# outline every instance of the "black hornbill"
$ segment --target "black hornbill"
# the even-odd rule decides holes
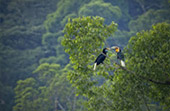
[[[97,58],[94,63],[94,67],[93,70],[95,70],[97,65],[99,65],[101,62],[102,64],[105,59],[107,55],[106,56],[107,52],[111,49],[109,48],[104,48],[102,52]]]
[[[114,47],[111,47],[111,49],[115,49],[115,51],[117,54],[117,59],[119,59],[122,67],[125,67],[124,56],[124,54],[122,53],[120,48],[116,46],[112,46]]]

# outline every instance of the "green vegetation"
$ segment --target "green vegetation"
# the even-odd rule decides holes
[[[105,62],[105,65],[99,66],[97,71],[93,71],[93,66],[91,65],[94,61],[95,57],[102,51],[97,48],[103,47],[106,37],[115,31],[115,24],[113,23],[108,26],[107,25],[103,26],[103,19],[98,17],[94,18],[87,17],[83,18],[79,18],[73,19],[67,23],[64,30],[65,34],[63,42],[62,42],[65,47],[65,51],[70,55],[70,61],[73,71],[69,72],[68,78],[73,86],[77,88],[77,94],[82,95],[87,98],[87,106],[88,110],[95,110],[93,111],[102,110],[110,111],[114,110],[118,111],[123,110],[150,110],[155,104],[152,102],[156,102],[163,106],[166,109],[170,108],[169,101],[170,77],[169,73],[170,65],[169,57],[170,53],[169,51],[170,45],[169,46],[170,34],[169,32],[170,28],[170,24],[165,23],[161,23],[156,25],[149,31],[139,33],[135,36],[130,39],[126,49],[126,57],[127,65],[125,69],[119,65],[115,64],[113,57],[117,58],[113,55],[109,55]],[[162,109],[160,105],[153,107],[157,109]],[[98,37],[95,37],[97,33]]]
[[[170,0],[49,0],[0,0],[0,110],[5,111],[52,111],[56,110],[61,111],[85,111],[89,110],[96,111],[100,110],[113,111],[123,110],[128,111],[144,110],[153,111],[170,110],[170,97],[169,93],[170,71],[169,51],[170,25]],[[127,67],[123,68],[116,64],[116,59],[114,51],[109,52],[104,65],[100,65],[95,72],[92,70],[94,60],[101,51],[103,47],[107,47],[117,45],[124,50]]]
[[[79,105],[81,104],[81,99],[80,97],[76,97],[74,93],[74,90],[70,85],[67,79],[66,78],[67,72],[70,70],[68,65],[62,69],[61,68],[59,64],[51,64],[46,63],[42,64],[33,72],[35,76],[34,77],[34,78],[31,77],[24,80],[20,80],[17,82],[17,86],[15,89],[16,98],[15,100],[16,104],[13,109],[15,111],[29,111],[30,109],[33,111],[45,111],[59,109],[67,111],[77,110],[83,108]]]
[[[143,95],[151,101],[156,101],[158,102],[166,108],[169,108],[170,103],[170,96],[168,92],[169,92],[170,88],[170,77],[169,73],[170,69],[170,60],[168,59],[170,54],[169,50],[170,46],[169,44],[170,36],[169,29],[170,31],[170,24],[164,23],[159,23],[159,24],[152,26],[154,27],[150,30],[145,32],[137,33],[137,35],[131,38],[129,42],[126,54],[127,60],[127,65],[128,63],[127,69],[133,71],[133,74],[129,75],[129,77],[127,76],[128,81],[133,79],[130,79],[130,78],[134,78],[138,80],[137,82],[133,81],[133,85],[135,83],[134,87],[141,88],[143,92]]]

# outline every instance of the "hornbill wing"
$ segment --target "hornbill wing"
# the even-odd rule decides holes
[[[117,53],[117,56],[118,54],[117,59],[119,59],[122,67],[125,67],[124,56],[125,55],[121,52]]]
[[[104,63],[103,62],[105,58],[106,57],[102,54],[100,54],[95,61],[95,64],[96,62],[98,66],[100,63]]]
[[[124,54],[122,52],[118,52],[117,55],[117,59],[124,60]]]

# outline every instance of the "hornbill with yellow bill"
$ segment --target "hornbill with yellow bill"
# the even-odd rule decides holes
[[[120,60],[121,66],[124,67],[125,67],[124,56],[124,55],[121,51],[120,47],[116,46],[112,46],[114,47],[111,47],[111,49],[114,49],[117,54],[117,59]]]
[[[93,70],[95,70],[97,65],[99,65],[101,62],[102,64],[105,59],[107,55],[106,56],[107,52],[111,49],[109,48],[104,48],[102,52],[97,58],[94,63],[94,67]]]

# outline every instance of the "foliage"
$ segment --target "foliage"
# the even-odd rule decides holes
[[[95,87],[98,83],[97,81],[102,78],[99,76],[98,80],[95,76],[95,73],[93,73],[92,67],[90,64],[94,62],[95,56],[94,54],[99,54],[99,47],[103,47],[104,46],[103,42],[105,41],[107,37],[111,35],[116,29],[117,23],[116,25],[113,21],[110,25],[104,25],[104,19],[100,17],[84,17],[80,18],[76,18],[68,21],[68,22],[65,27],[64,31],[65,33],[64,37],[65,37],[62,42],[63,46],[65,47],[65,51],[70,55],[70,61],[74,70],[69,73],[68,77],[73,86],[77,88],[77,94],[79,94],[83,95],[89,99],[89,102],[92,98],[97,100],[98,96],[95,94],[98,94],[100,87]],[[108,76],[108,72],[105,72],[104,68],[100,70],[101,67],[99,67],[100,72],[98,72],[98,75]],[[96,106],[97,108],[103,103],[101,103]],[[89,109],[92,107],[88,107]]]
[[[87,63],[93,60],[94,56],[90,54],[92,54],[97,52],[98,47],[102,47],[104,46],[103,41],[105,41],[107,37],[111,35],[116,29],[117,23],[116,25],[113,21],[109,26],[105,25],[104,24],[104,19],[100,17],[92,17],[92,19],[89,15],[88,17],[76,18],[68,21],[68,22],[65,27],[64,31],[65,33],[64,38],[62,42],[62,44],[65,48],[65,50],[70,56],[71,63],[73,63],[74,65],[74,69],[84,68],[88,68],[87,65]],[[79,63],[80,64],[75,64],[77,63]],[[88,55],[88,56],[85,55],[89,54]],[[92,43],[94,44],[89,44]]]
[[[63,23],[67,23],[65,22],[68,17],[75,17],[78,15],[73,12],[77,12],[77,9],[82,6],[82,4],[88,3],[90,1],[88,0],[84,1],[80,0],[63,0],[61,1],[57,4],[57,10],[54,12],[48,15],[47,18],[44,23],[45,27],[47,32],[55,33],[60,31],[63,30],[64,26],[63,28]]]
[[[98,1],[92,0],[91,2],[81,7],[79,11],[79,16],[99,16],[104,18],[105,19],[105,23],[108,24],[112,21],[113,21],[117,22],[120,18],[122,14],[121,11],[121,9],[119,7],[111,5],[110,3],[106,3],[101,0],[96,0]]]
[[[47,18],[44,22],[44,24],[46,31],[43,35],[42,38],[42,44],[44,45],[46,54],[45,54],[46,56],[40,60],[40,63],[44,62],[51,63],[55,63],[60,64],[63,66],[65,66],[68,62],[68,57],[64,52],[64,50],[62,46],[61,45],[61,39],[63,38],[63,34],[62,31],[68,19],[68,18],[72,18],[77,17],[77,12],[76,14],[77,8],[78,8],[83,4],[89,1],[89,0],[84,1],[76,0],[69,1],[67,0],[62,0],[58,2],[57,6],[57,10],[52,13],[51,13],[47,15]],[[50,61],[53,60],[55,61]],[[54,57],[55,56],[57,57]]]
[[[13,90],[10,86],[5,85],[0,82],[0,90],[1,88],[0,93],[0,106],[1,110],[6,111],[4,110],[9,110],[10,111],[12,106],[13,106],[13,100],[10,99],[13,98],[14,95]],[[10,100],[12,101],[9,101]]]
[[[132,3],[134,5],[135,2],[132,2],[132,0],[128,1],[129,0],[118,0],[120,1],[114,0],[102,0],[106,3],[108,3],[112,4],[112,5],[120,8],[121,14],[120,18],[116,21],[115,21],[114,17],[115,19],[114,15],[112,18],[109,16],[107,16],[111,18],[109,19],[113,19],[111,20],[114,21],[119,24],[118,27],[118,29],[123,30],[128,30],[128,25],[127,25],[129,21],[131,18],[130,14],[128,13],[133,10],[130,8],[132,7],[130,7]],[[134,7],[137,8],[139,7]],[[133,14],[132,16],[134,16]],[[135,10],[136,12],[136,9]]]
[[[161,10],[155,10],[157,11],[153,10],[150,10],[145,13],[138,18],[138,19],[130,21],[129,23],[129,27],[131,31],[138,32],[144,29],[147,30],[151,28],[152,24],[155,24],[161,22],[170,22],[169,20],[170,18],[170,12],[167,10],[163,10],[163,9]]]
[[[55,10],[56,5],[57,1],[53,0],[50,2],[46,0],[0,0],[0,83],[2,83],[3,88],[2,86],[0,93],[0,98],[3,102],[2,101],[2,105],[0,101],[0,108],[4,111],[11,111],[14,104],[14,93],[13,89],[16,85],[16,81],[30,77],[31,73],[38,65],[40,58],[44,57],[45,53],[44,55],[43,47],[41,47],[41,39],[42,35],[45,30],[43,23],[46,18],[46,15],[54,10]]]
[[[0,0],[0,90],[0,108],[4,111],[11,111],[14,104],[14,87],[18,86],[16,81],[20,80],[24,81],[31,77],[36,80],[37,85],[38,84],[37,88],[40,87],[36,77],[32,73],[36,68],[42,64],[46,63],[51,64],[60,64],[60,69],[62,69],[68,64],[69,58],[61,44],[64,37],[64,35],[62,31],[69,18],[73,18],[81,16],[94,15],[101,16],[105,18],[105,23],[110,24],[114,20],[118,25],[118,29],[114,35],[107,36],[106,46],[118,45],[122,48],[126,46],[130,37],[135,35],[136,31],[139,31],[151,28],[151,25],[160,22],[169,22],[169,0],[50,0],[50,2],[47,0]],[[101,64],[98,69],[102,68],[104,74],[100,74],[97,76],[95,75],[90,79],[98,81],[97,85],[106,84],[103,80],[107,80],[109,76],[105,74],[104,70],[105,70],[109,67],[103,68]],[[93,60],[99,54],[105,44],[101,42],[103,45],[97,46],[97,48],[92,51],[92,56],[87,66],[87,67],[91,69]],[[99,105],[101,105],[100,103],[103,98],[102,91],[103,86],[100,90],[96,88],[96,91],[102,92],[92,99],[91,100],[93,103],[98,102]],[[42,105],[41,102],[46,97],[37,95],[42,99],[37,99],[36,106],[37,107]],[[108,57],[111,57],[114,62],[115,54],[109,53]],[[100,95],[101,96],[100,101],[94,99]],[[105,60],[107,65],[111,62],[107,59]],[[80,101],[81,105],[81,98],[77,97],[76,101]],[[65,79],[66,75],[58,76]],[[110,87],[110,81],[105,86]],[[62,104],[67,104],[67,102],[63,101]],[[55,92],[55,89],[51,90],[51,92]],[[97,33],[96,35],[95,38],[99,37]],[[35,90],[39,92],[39,89],[32,89]],[[57,96],[61,96],[61,94],[57,94]],[[112,74],[110,71],[107,73]],[[114,70],[113,68],[108,70]],[[62,86],[64,84],[58,84]],[[41,88],[45,90],[47,88]],[[47,104],[47,109],[49,108]],[[106,107],[103,105],[104,109]],[[89,41],[87,45],[89,45]],[[74,98],[70,98],[74,100]],[[86,38],[85,36],[82,37]]]
[[[32,110],[33,111],[37,110],[33,107],[35,103],[32,101],[38,98],[38,91],[36,90],[37,88],[37,84],[35,79],[33,78],[29,78],[25,80],[21,80],[17,82],[18,86],[15,89],[15,93],[17,94],[16,96],[16,100],[15,100],[17,104],[16,105],[14,108],[14,111],[21,111],[19,110],[25,111],[29,111],[31,108]]]
[[[170,65],[169,67],[170,62],[168,58],[170,54],[169,50],[170,46],[169,44],[170,36],[169,29],[170,31],[170,24],[165,23],[159,24],[153,26],[152,30],[144,32],[139,33],[135,36],[131,38],[127,47],[128,47],[128,51],[126,55],[127,57],[127,64],[128,64],[127,68],[128,68],[134,72],[135,72],[136,76],[137,80],[138,79],[142,76],[145,78],[138,83],[138,84],[143,85],[144,89],[149,89],[145,91],[145,95],[153,100],[157,101],[164,105],[168,108],[170,108],[169,103],[169,98],[170,96],[168,92],[169,92],[170,86],[169,87],[168,82],[170,82],[170,77],[169,73]],[[146,80],[150,80],[152,82],[150,82]]]
[[[19,79],[22,79],[28,77],[31,72],[35,69],[37,65],[39,60],[44,56],[44,51],[42,50],[41,43],[41,38],[43,31],[44,33],[44,28],[42,25],[43,21],[46,19],[46,15],[52,11],[54,6],[52,4],[50,9],[46,10],[46,9],[50,3],[45,0],[41,0],[41,4],[37,1],[31,0],[27,0],[23,1],[19,0],[13,0],[11,1],[7,0],[6,2],[1,0],[2,3],[7,5],[3,6],[6,11],[2,13],[2,20],[0,30],[0,46],[1,44],[0,51],[2,59],[0,60],[1,72],[0,71],[1,79],[2,83],[8,85],[14,86],[16,81]],[[43,12],[44,13],[39,13],[39,12]]]
[[[65,77],[69,68],[69,66],[68,66],[63,69],[61,69],[59,64],[53,64],[43,63],[45,64],[41,64],[33,73],[35,74],[35,77],[33,78],[28,78],[24,80],[19,80],[15,89],[15,94],[16,94],[15,98],[16,105],[13,107],[14,111],[21,111],[19,110],[25,111],[29,111],[30,109],[33,111],[46,111],[63,110],[68,111],[81,109],[81,101],[77,101],[77,99],[80,97],[76,97],[74,94],[74,89],[70,87],[70,86],[66,78]]]
[[[70,20],[66,25],[64,30],[65,32],[65,37],[62,43],[65,48],[65,50],[70,56],[70,61],[74,70],[69,73],[68,77],[73,86],[77,88],[77,94],[83,95],[88,99],[86,104],[89,110],[104,110],[108,111],[113,110],[149,110],[154,107],[154,102],[159,102],[165,108],[169,108],[169,87],[170,83],[169,78],[169,61],[168,59],[170,54],[168,50],[169,45],[168,43],[170,35],[169,34],[170,25],[165,23],[154,26],[152,30],[137,34],[137,37],[132,37],[128,45],[128,50],[126,50],[126,54],[127,64],[126,69],[114,63],[113,67],[111,62],[116,63],[111,58],[116,56],[107,56],[111,59],[106,59],[105,64],[97,67],[97,71],[93,72],[91,63],[95,60],[94,55],[99,47],[102,46],[103,47],[102,43],[106,40],[104,35],[107,30],[109,35],[114,32],[109,33],[110,29],[115,30],[115,25],[113,22],[110,26],[104,25],[103,27],[103,19],[98,17],[83,17],[81,18],[77,18]],[[156,109],[161,109],[161,106],[156,107]]]
[[[107,97],[113,99],[111,100],[114,100],[109,102],[114,109],[112,110],[142,110],[140,111],[147,110],[152,110],[156,107],[156,110],[164,110],[160,107],[165,107],[164,111],[169,110],[170,106],[169,105],[169,97],[170,81],[169,76],[170,78],[169,71],[169,56],[169,44],[168,42],[170,38],[170,34],[169,32],[170,28],[170,24],[165,23],[159,24],[158,24],[152,27],[154,28],[148,31],[144,31],[131,38],[128,44],[125,55],[126,59],[126,68],[119,67],[114,73],[114,75],[113,82],[110,82],[109,87],[105,88],[103,92]],[[158,106],[153,108],[154,104]]]

